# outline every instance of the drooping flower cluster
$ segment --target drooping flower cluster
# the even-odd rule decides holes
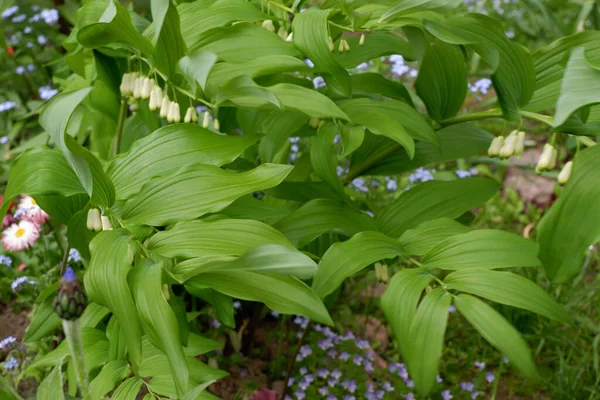
[[[525,132],[514,130],[505,138],[503,136],[499,136],[493,139],[488,151],[488,155],[491,157],[499,157],[505,159],[515,155],[519,156],[522,155],[525,147],[525,142],[526,136]]]
[[[112,225],[108,216],[101,215],[100,210],[95,208],[92,208],[88,211],[86,223],[86,227],[90,230],[101,232],[99,231],[113,230]]]

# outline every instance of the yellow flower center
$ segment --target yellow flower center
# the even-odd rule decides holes
[[[32,197],[31,200],[32,205],[37,205],[37,203]]]
[[[19,238],[25,234],[25,229],[21,228],[20,228],[16,231],[15,236]]]

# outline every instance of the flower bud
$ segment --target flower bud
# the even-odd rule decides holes
[[[287,36],[286,40],[287,42],[291,42],[293,38],[293,32],[292,32]]]
[[[120,86],[120,93],[123,95],[125,95],[129,93],[130,83],[130,74],[128,73],[126,73],[122,76],[122,80]]]
[[[515,149],[514,154],[519,156],[523,154],[525,146],[526,134],[524,131],[519,131],[517,134],[517,139],[515,145]]]
[[[159,87],[156,86],[152,88],[150,95],[149,105],[149,109],[153,111],[157,109],[161,106],[162,97],[161,90]]]
[[[141,91],[140,96],[144,99],[148,99],[150,95],[151,90],[154,86],[154,82],[152,79],[148,78],[143,78]]]
[[[192,108],[192,114],[191,112],[192,118],[192,122],[196,122],[198,121],[198,117],[196,109],[192,107],[189,108]]]
[[[345,51],[345,47],[343,41],[344,43],[344,39],[341,39],[338,46],[338,52],[342,53],[343,52]]]
[[[216,131],[220,131],[220,124],[218,119],[216,117],[213,122],[213,126]]]
[[[328,39],[328,45],[331,52],[333,52],[335,48],[333,40],[331,36],[329,36]]]
[[[550,169],[554,148],[551,144],[545,144],[541,155],[536,166],[536,172],[539,173],[546,170]]]
[[[572,173],[573,167],[573,162],[569,160],[564,166],[560,172],[558,176],[557,180],[560,185],[565,185],[568,181]]]
[[[188,123],[192,122],[193,116],[192,118],[192,114],[194,111],[193,107],[188,107],[188,108],[184,117],[184,122],[187,123]]]
[[[181,121],[180,108],[179,104],[177,102],[173,102],[173,114],[172,118],[173,122],[178,123]]]
[[[210,115],[208,111],[205,111],[204,113],[202,127],[206,129],[209,127],[210,123]]]
[[[319,127],[320,119],[315,117],[311,117],[311,118],[309,121],[309,127],[315,129]]]
[[[348,40],[342,39],[342,43],[344,47],[344,51],[350,51],[350,47],[348,42],[346,41]]]
[[[359,40],[359,44],[360,46],[364,45],[365,39],[365,35],[363,34],[362,33]]]
[[[495,138],[494,138],[491,143],[489,148],[488,149],[488,154],[490,157],[494,157],[499,155],[501,149],[504,143],[504,138],[503,136],[499,136]]]
[[[159,113],[160,117],[163,118],[168,119],[168,113],[170,106],[170,101],[167,95],[165,95],[162,99],[161,103],[161,107]]]
[[[142,88],[144,81],[145,78],[143,77],[138,77],[137,79],[136,77],[133,87],[133,96],[135,99],[139,99],[141,96]]]
[[[517,139],[516,131],[512,131],[506,139],[505,139],[503,144],[499,152],[499,156],[503,158],[508,158],[512,156],[515,150],[516,143]]]
[[[95,208],[91,208],[88,212],[87,221],[86,225],[88,229],[96,231],[101,231],[102,227],[99,210]]]
[[[558,152],[559,151],[555,148],[553,148],[552,152],[548,169],[551,170],[555,168],[557,164]]]
[[[387,283],[389,279],[388,267],[384,264],[380,264],[379,263],[375,264],[375,271],[376,277],[380,282]]]
[[[80,283],[71,267],[67,267],[65,272],[63,275],[58,288],[57,295],[53,303],[54,310],[61,319],[70,321],[78,319],[83,313],[87,305],[87,298]]]
[[[281,38],[285,40],[287,38],[288,34],[284,27],[282,26],[281,25],[277,33]]]
[[[108,217],[106,216],[101,216],[101,228],[103,231],[112,230],[112,225]]]
[[[87,217],[86,226],[88,230],[94,230],[94,215],[93,210],[95,209],[90,209],[88,212]]]
[[[275,32],[275,28],[272,20],[268,19],[270,20],[264,20],[262,24],[262,27],[272,32]]]

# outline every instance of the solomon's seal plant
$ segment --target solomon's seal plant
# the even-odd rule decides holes
[[[66,273],[57,307],[63,317],[77,317],[92,398],[134,399],[142,387],[153,395],[184,399],[211,398],[203,389],[226,374],[196,358],[221,346],[188,327],[195,317],[185,305],[201,301],[212,305],[220,323],[234,328],[233,298],[261,302],[278,313],[300,315],[323,325],[334,325],[325,304],[335,300],[345,279],[375,264],[381,281],[390,280],[381,302],[417,392],[424,397],[433,392],[450,308],[455,307],[480,334],[528,377],[538,374],[531,352],[521,335],[489,302],[525,309],[567,323],[570,316],[548,293],[513,269],[542,267],[553,282],[563,283],[578,273],[587,247],[599,237],[600,213],[589,219],[581,202],[596,203],[600,185],[595,184],[600,148],[595,146],[593,104],[598,103],[597,32],[580,32],[532,52],[508,39],[499,21],[481,14],[455,12],[461,1],[323,1],[317,8],[300,1],[214,0],[176,3],[168,0],[151,0],[151,22],[113,0],[90,0],[77,11],[74,29],[64,44],[74,73],[38,116],[48,140],[23,152],[12,165],[0,217],[5,214],[12,199],[21,194],[31,195],[52,218],[66,226],[70,246],[78,250],[85,266],[83,280],[89,303],[80,317],[82,296],[71,297],[72,274]],[[485,153],[506,158],[524,150],[523,121],[535,121],[556,131],[537,165],[540,173],[556,167],[558,149],[568,134],[577,144],[578,154],[559,180],[569,182],[538,228],[537,242],[504,231],[472,229],[463,224],[471,210],[487,202],[500,188],[494,180],[465,171],[447,180],[430,180],[423,168],[413,187],[384,204],[356,201],[357,192],[368,192],[366,177],[400,175],[434,163],[454,161]],[[482,111],[460,114],[469,86],[468,68],[475,58],[485,64],[489,78],[474,89],[494,89],[497,104]],[[69,365],[68,394],[87,393],[83,364],[62,345],[32,363],[29,370],[43,370],[61,361]],[[377,72],[365,72],[370,62],[393,54],[395,69],[416,77],[415,92]],[[31,336],[39,340],[61,323],[48,315],[51,299],[41,296]],[[509,133],[496,139],[473,121],[503,118]],[[45,379],[62,379],[60,366]],[[398,183],[390,178],[388,187],[395,191]]]

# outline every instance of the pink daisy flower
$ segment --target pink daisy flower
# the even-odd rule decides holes
[[[32,197],[28,196],[23,196],[22,200],[19,203],[18,209],[23,210],[21,215],[23,219],[30,221],[34,223],[39,226],[41,225],[49,219],[49,215],[39,207],[37,203]]]
[[[2,232],[2,243],[5,248],[10,251],[20,251],[29,247],[39,238],[39,231],[37,226],[32,221],[22,220],[17,224],[13,224]]]

